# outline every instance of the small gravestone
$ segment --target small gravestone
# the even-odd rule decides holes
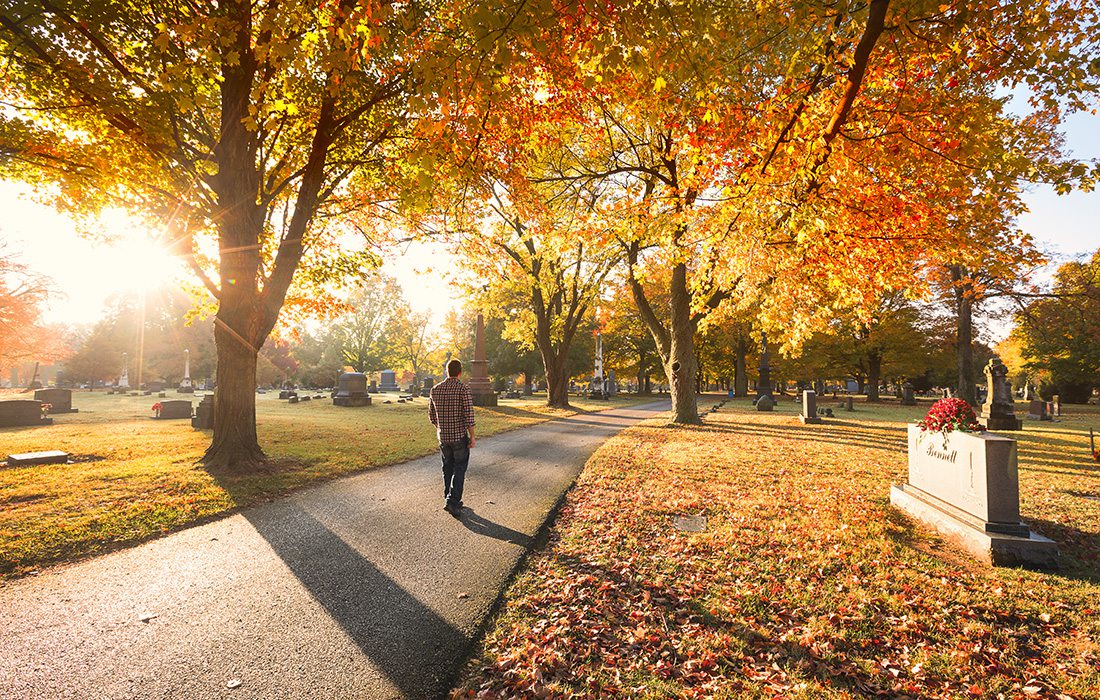
[[[202,429],[206,430],[213,429],[214,417],[214,398],[213,394],[206,394],[195,409],[195,415],[192,419],[192,427],[198,429]]]
[[[43,415],[43,402],[36,400],[11,400],[9,401],[0,401],[0,427],[37,426],[50,425],[54,420]]]
[[[807,390],[803,392],[802,403],[802,412],[799,417],[800,421],[805,424],[818,424],[822,422],[821,418],[818,416],[816,402],[816,392],[812,390]]]
[[[994,358],[988,362],[984,370],[987,383],[987,398],[982,407],[981,417],[986,425],[986,429],[992,431],[1015,431],[1021,429],[1021,421],[1015,416],[1011,385],[1007,379],[1008,369],[999,358]]]
[[[422,381],[422,385],[421,390],[426,393],[426,392],[430,392],[434,385],[434,377],[425,377]]]
[[[854,400],[852,396],[846,397],[845,408],[846,411],[854,411]]]
[[[335,393],[333,397],[333,406],[362,407],[371,405],[371,398],[368,392],[365,374],[356,372],[348,372],[340,375]]]
[[[1051,417],[1047,410],[1047,402],[1040,400],[1031,401],[1027,418],[1031,420],[1046,421],[1050,421]]]
[[[379,389],[378,390],[378,385],[376,380],[371,380],[369,386],[367,390],[370,393],[378,393]]]
[[[299,397],[295,394],[288,397],[288,403],[292,404],[296,404],[299,403]]]
[[[163,391],[158,393],[158,398],[166,398],[167,394]]]
[[[14,454],[8,455],[6,462],[8,467],[40,465],[47,464],[65,464],[68,460],[71,454],[58,450],[28,453]]]
[[[379,390],[385,392],[396,392],[401,390],[396,381],[396,373],[392,370],[383,370],[380,374],[380,379]]]
[[[159,393],[165,390],[166,386],[165,382],[161,381],[155,381],[146,383],[146,387],[149,391]]]
[[[776,403],[772,393],[773,389],[770,374],[769,354],[766,333],[762,333],[762,351],[758,370],[759,372],[757,387],[758,396],[754,403],[756,410],[760,411],[769,412],[773,410]]]
[[[673,525],[678,529],[685,532],[690,532],[697,533],[704,532],[706,528],[707,520],[706,516],[690,516],[678,515],[673,517]]]
[[[308,395],[299,398],[299,402],[311,401],[312,397]]]
[[[1060,395],[1053,395],[1051,403],[1051,415],[1055,417],[1061,417],[1062,414],[1061,409]]]
[[[900,405],[909,406],[915,406],[917,403],[915,398],[913,385],[909,382],[904,382],[901,388],[901,392]]]
[[[945,535],[949,536],[982,560],[995,565],[1019,565],[1056,568],[1059,562],[1058,548],[1054,542],[1033,532],[1019,518],[1019,477],[1016,441],[1007,437],[984,433],[922,431],[916,424],[910,424],[908,431],[908,481],[891,487],[890,502]]]
[[[289,390],[281,390],[279,393],[279,399],[286,400],[297,397],[297,392]]]
[[[156,412],[156,418],[164,420],[173,419],[192,419],[192,402],[188,400],[167,400],[169,401],[158,402],[154,408]]]
[[[72,391],[67,389],[42,389],[35,391],[34,399],[50,405],[49,413],[52,414],[77,412],[79,410],[72,408]]]

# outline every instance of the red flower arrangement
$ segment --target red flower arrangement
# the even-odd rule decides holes
[[[42,403],[40,407],[41,415],[44,420],[48,415],[52,408],[52,404],[48,403]]]
[[[940,399],[933,405],[925,417],[918,424],[922,431],[940,432],[946,437],[949,432],[957,430],[963,432],[982,432],[983,428],[979,423],[971,406],[964,400],[956,398]]]

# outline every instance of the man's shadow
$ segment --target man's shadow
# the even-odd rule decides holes
[[[525,548],[530,548],[533,543],[533,538],[523,533],[488,520],[469,507],[465,507],[458,519],[467,529],[476,534],[519,545]]]

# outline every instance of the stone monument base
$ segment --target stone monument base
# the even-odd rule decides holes
[[[332,398],[333,406],[356,407],[363,407],[371,405],[371,397],[365,394],[360,396],[336,396]]]
[[[1017,431],[1022,430],[1022,421],[1014,416],[989,416],[980,418],[988,431]]]
[[[472,393],[472,401],[475,406],[484,407],[494,407],[498,405],[498,398],[496,394],[492,392],[487,393]]]
[[[901,483],[891,486],[890,499],[891,504],[958,544],[981,561],[996,566],[1018,566],[1043,569],[1057,569],[1059,565],[1059,554],[1056,542],[1032,532],[1023,522],[1016,525],[985,522],[907,483]]]
[[[823,422],[821,418],[817,416],[808,416],[799,414],[800,421],[804,424],[820,424]]]

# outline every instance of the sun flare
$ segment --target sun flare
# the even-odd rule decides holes
[[[180,261],[170,251],[163,241],[163,235],[145,222],[120,209],[104,210],[100,218],[105,236],[106,249],[112,260],[118,264],[116,284],[119,291],[136,292],[147,292],[171,284],[177,283],[181,273]]]

